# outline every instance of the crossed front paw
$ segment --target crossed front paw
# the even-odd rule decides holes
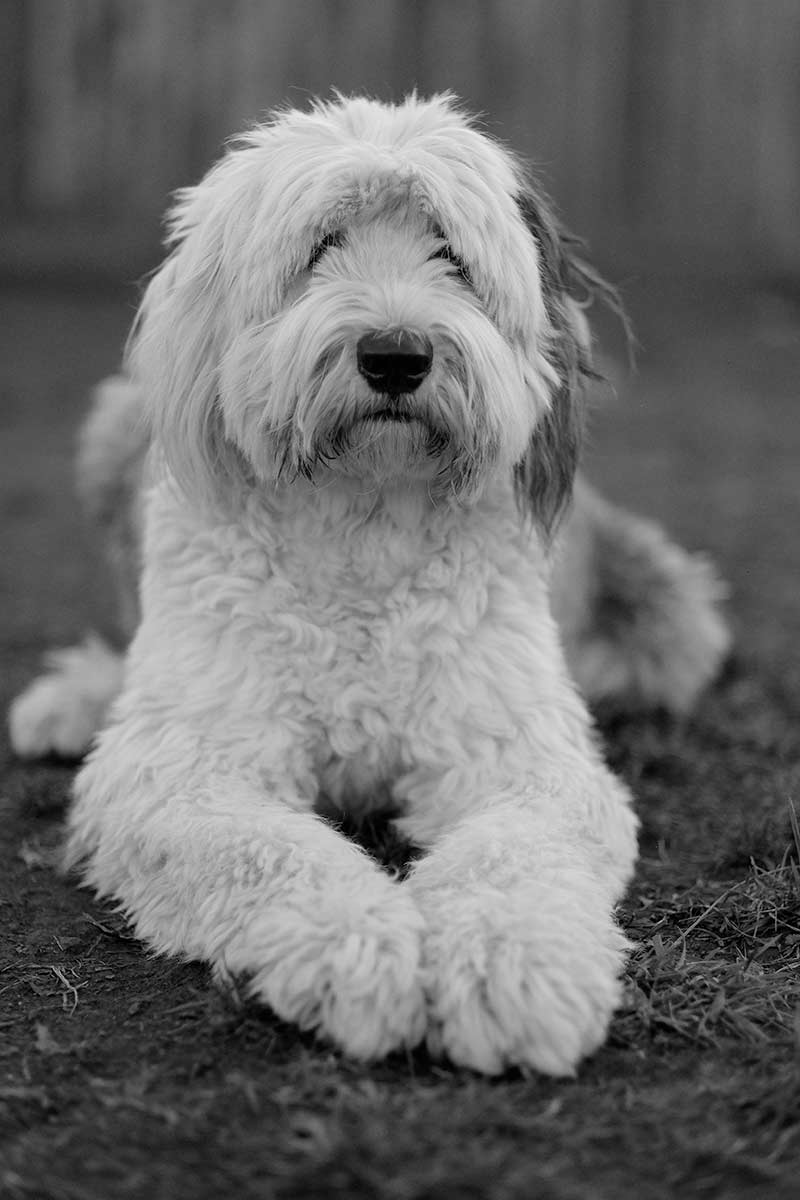
[[[427,1042],[431,1053],[485,1074],[496,1075],[512,1067],[527,1067],[552,1076],[571,1076],[582,1058],[600,1047],[620,995],[619,975],[628,943],[588,881],[583,896],[556,886],[526,882],[507,892],[487,885],[461,890],[443,887],[439,893],[428,889],[420,905],[428,920],[424,954],[428,1013]]]
[[[368,1061],[382,1058],[393,1051],[418,1045],[425,1036],[426,1012],[422,965],[422,919],[411,897],[390,881],[373,896],[324,897],[316,904],[276,904],[249,925],[242,937],[227,947],[222,964],[226,972],[247,974],[250,992],[283,1019],[327,1039],[354,1059]]]
[[[628,943],[588,880],[581,896],[572,889],[528,881],[508,891],[486,885],[425,891],[421,898],[391,883],[380,897],[332,900],[325,911],[297,906],[274,907],[248,926],[246,938],[229,946],[224,957],[225,970],[248,973],[250,991],[282,1018],[327,1039],[355,1060],[370,1061],[426,1041],[432,1055],[492,1076],[513,1067],[527,1067],[552,1076],[572,1076],[580,1060],[601,1045],[620,994],[619,975]]]

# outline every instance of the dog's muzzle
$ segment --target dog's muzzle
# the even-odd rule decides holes
[[[358,371],[374,391],[391,396],[395,396],[415,391],[430,372],[433,360],[433,347],[428,337],[418,331],[398,328],[380,331],[372,331],[362,336],[356,346]]]

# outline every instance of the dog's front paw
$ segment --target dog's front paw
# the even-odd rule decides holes
[[[245,973],[249,978],[249,991],[283,1019],[329,1039],[351,1057],[361,1060],[378,1060],[394,1050],[414,1046],[424,1038],[426,1017],[422,975],[422,919],[411,898],[387,878],[363,884],[360,894],[328,895],[313,903],[271,905],[258,920],[248,927],[244,939],[224,953],[223,969],[234,974]]]
[[[601,1045],[621,992],[618,979],[627,943],[590,880],[577,880],[578,891],[562,882],[525,881],[506,890],[474,882],[460,890],[427,891],[421,906],[430,919],[425,952],[429,1013],[428,1044],[433,1054],[445,1054],[452,1062],[488,1074],[497,1074],[512,1066],[529,1067],[553,1076],[571,1076],[580,1060]]]

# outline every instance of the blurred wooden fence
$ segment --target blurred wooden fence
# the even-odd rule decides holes
[[[360,89],[395,99],[415,85],[423,92],[450,87],[485,116],[487,125],[536,162],[570,223],[596,241],[616,231],[665,250],[679,244],[695,253],[723,253],[771,270],[800,270],[800,2],[796,0],[1,0],[0,10],[0,209],[5,229],[0,248],[8,254],[19,230],[62,228],[65,222],[111,231],[106,250],[113,261],[116,236],[152,243],[169,190],[200,176],[228,136],[278,102],[303,103],[310,93]]]

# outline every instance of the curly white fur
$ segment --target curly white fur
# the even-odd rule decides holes
[[[491,1074],[515,1064],[564,1075],[601,1043],[617,1000],[626,942],[612,915],[633,869],[637,827],[627,790],[605,767],[584,705],[567,670],[549,601],[550,525],[566,496],[574,467],[576,379],[586,332],[569,297],[571,262],[548,216],[531,227],[528,184],[514,158],[441,97],[392,107],[357,98],[283,114],[248,134],[197,187],[181,194],[171,220],[172,254],[148,288],[132,338],[128,366],[148,413],[151,446],[145,490],[141,620],[127,655],[122,689],[75,786],[68,856],[100,894],[116,898],[152,948],[207,960],[220,975],[238,975],[281,1017],[325,1035],[354,1057],[370,1059],[422,1040],[457,1062]],[[358,339],[374,329],[423,331],[433,348],[430,372],[392,408],[358,368]],[[358,815],[384,802],[388,790],[404,835],[426,852],[401,883],[315,813],[321,799]],[[17,704],[15,743],[23,751],[35,715]],[[121,686],[108,668],[106,699]]]

